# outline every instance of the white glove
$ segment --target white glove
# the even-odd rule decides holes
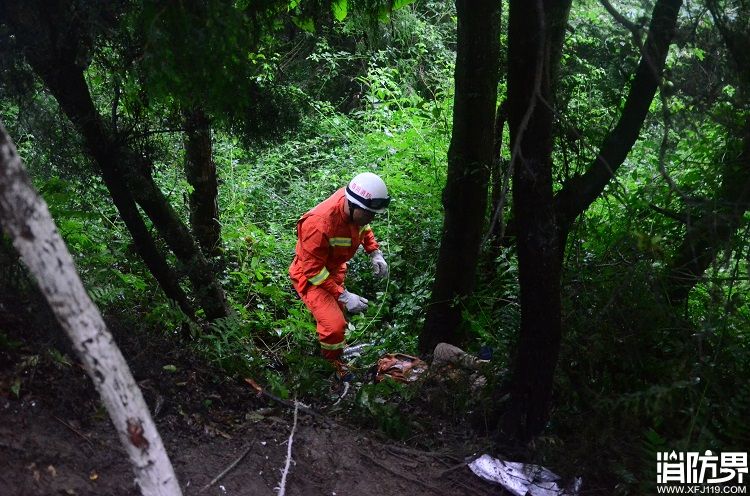
[[[367,299],[346,290],[344,290],[342,294],[339,296],[338,301],[344,304],[348,312],[354,314],[360,313],[365,311],[368,307],[368,303],[369,303]]]
[[[388,266],[380,250],[375,250],[369,254],[371,258],[371,262],[373,267],[373,274],[379,278],[383,278],[387,277],[388,273]]]

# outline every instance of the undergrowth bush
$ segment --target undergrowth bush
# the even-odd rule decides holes
[[[301,126],[306,132],[277,145],[243,150],[233,137],[217,133],[214,151],[219,177],[224,178],[219,197],[227,271],[223,282],[242,324],[237,326],[235,335],[248,337],[266,358],[261,364],[276,360],[283,361],[284,383],[301,393],[318,387],[303,377],[318,349],[314,321],[292,288],[286,271],[293,258],[298,218],[362,171],[373,171],[384,178],[394,199],[387,213],[373,221],[373,229],[390,266],[390,277],[385,281],[374,280],[368,258],[360,254],[350,262],[346,287],[371,299],[368,313],[350,318],[348,337],[349,344],[374,343],[366,359],[373,359],[383,351],[414,352],[434,269],[433,255],[441,224],[440,194],[445,177],[445,164],[449,132],[445,116],[450,114],[449,88],[443,87],[439,97],[424,98],[409,90],[399,71],[389,69],[384,53],[375,53],[365,74],[359,78],[366,96],[363,107],[349,115],[339,112],[329,103],[309,99],[309,120]]]

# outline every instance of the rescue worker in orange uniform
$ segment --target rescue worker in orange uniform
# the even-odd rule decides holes
[[[288,271],[295,289],[317,322],[317,331],[323,357],[332,362],[342,380],[350,380],[351,376],[346,365],[340,360],[345,344],[346,321],[343,310],[353,314],[364,312],[368,306],[368,299],[345,290],[344,283],[348,262],[362,245],[371,259],[374,275],[385,278],[388,273],[388,267],[369,224],[377,214],[385,211],[390,201],[385,183],[378,175],[368,172],[356,175],[346,187],[339,190],[302,216],[297,223],[297,241],[294,259]]]

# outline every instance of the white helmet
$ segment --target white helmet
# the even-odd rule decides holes
[[[366,210],[377,213],[383,213],[389,204],[391,199],[388,195],[387,188],[383,180],[376,174],[370,172],[366,172],[356,175],[350,182],[346,188],[345,193],[347,200],[351,203]]]

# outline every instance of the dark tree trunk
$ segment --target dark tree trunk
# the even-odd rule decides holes
[[[512,375],[510,407],[503,419],[503,430],[513,438],[525,440],[541,432],[547,420],[551,398],[553,377],[559,350],[561,331],[560,283],[562,248],[553,205],[552,174],[552,128],[553,114],[550,106],[554,100],[553,86],[571,0],[545,1],[531,1],[516,0],[510,2],[509,33],[508,109],[513,165],[513,201],[516,225],[521,308],[521,324],[518,349]]]
[[[185,133],[185,169],[187,181],[194,189],[189,195],[190,221],[193,232],[206,257],[218,256],[221,251],[221,230],[217,200],[218,188],[216,168],[212,155],[212,148],[210,122],[208,118],[202,110],[198,108],[184,111]]]
[[[143,209],[184,268],[193,286],[195,297],[200,303],[208,320],[224,317],[229,313],[224,293],[211,268],[191,234],[155,183],[150,173],[150,166],[142,159],[131,152],[130,166],[124,172],[124,177],[136,201]]]
[[[583,175],[576,176],[567,181],[554,197],[555,208],[559,226],[564,238],[574,220],[580,215],[599,197],[624,161],[637,139],[662,76],[666,57],[674,34],[678,12],[683,0],[658,0],[654,7],[643,52],[618,122],[605,138],[596,157]],[[511,246],[516,233],[515,219],[510,219],[501,246]]]
[[[583,176],[572,177],[555,196],[555,206],[559,226],[564,232],[568,231],[575,218],[582,213],[598,198],[623,162],[637,139],[662,76],[667,53],[674,34],[678,12],[683,0],[658,0],[654,7],[644,48],[623,109],[617,124],[605,138],[595,159]]]
[[[448,174],[443,196],[445,215],[434,283],[424,329],[420,335],[419,346],[423,352],[431,351],[439,341],[455,342],[456,331],[461,321],[462,299],[473,291],[479,249],[486,211],[488,179],[493,159],[493,134],[498,79],[500,2],[496,0],[457,0],[458,30],[458,45],[455,72],[455,94],[452,138],[448,154]]]
[[[185,265],[199,301],[208,319],[226,316],[227,310],[224,295],[192,237],[154,183],[149,172],[143,172],[136,154],[120,144],[105,129],[100,116],[94,106],[80,66],[77,62],[81,43],[75,36],[75,24],[64,30],[57,29],[67,17],[67,4],[49,3],[44,9],[21,2],[10,2],[5,11],[29,62],[59,103],[63,111],[80,131],[90,151],[100,168],[104,180],[145,262],[169,297],[179,301],[186,311],[192,312],[166,261],[156,248],[132,200],[140,204],[180,261]]]
[[[102,122],[95,110],[81,69],[74,64],[75,52],[64,53],[64,49],[71,50],[66,41],[59,40],[53,45],[49,39],[27,31],[28,14],[8,9],[9,20],[15,29],[20,41],[28,46],[26,53],[27,60],[57,99],[61,107],[81,132],[91,154],[99,165],[103,180],[119,213],[132,237],[137,251],[167,297],[174,300],[187,315],[194,316],[194,312],[178,282],[175,272],[170,268],[165,258],[158,250],[142,218],[130,193],[123,183],[117,170],[119,158],[111,141],[105,133]],[[54,15],[53,3],[47,9],[47,15]],[[57,46],[59,50],[52,50],[50,46]],[[43,24],[38,22],[35,27]]]

